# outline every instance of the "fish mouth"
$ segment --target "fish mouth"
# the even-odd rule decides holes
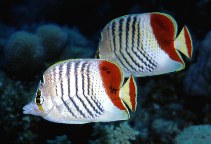
[[[40,110],[39,112],[38,108],[36,104],[31,102],[31,103],[28,104],[23,107],[23,114],[29,114],[39,116],[41,115]]]
[[[31,103],[28,104],[23,107],[23,114],[30,114],[31,110],[32,112],[32,108],[33,108]]]

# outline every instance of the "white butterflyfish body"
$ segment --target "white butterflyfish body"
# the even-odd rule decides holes
[[[188,29],[185,25],[179,35],[177,37],[177,24],[175,20],[169,15],[164,13],[160,13],[152,12],[153,13],[134,14],[123,16],[115,19],[110,22],[106,25],[102,31],[101,35],[101,39],[99,43],[99,57],[116,63],[122,68],[125,76],[128,77],[131,75],[138,77],[157,75],[171,72],[178,71],[184,69],[185,64],[179,52],[190,58],[192,57],[192,42],[190,34]]]
[[[122,87],[124,77],[122,72],[118,65],[113,63],[106,60],[90,59],[76,59],[74,60],[68,60],[57,63],[52,66],[46,70],[43,76],[43,81],[44,82],[40,81],[38,88],[33,101],[27,105],[23,109],[25,114],[30,114],[40,116],[49,121],[60,123],[73,124],[80,124],[92,122],[106,122],[122,120],[126,120],[130,118],[129,112],[126,105],[133,111],[137,110],[136,109],[136,99],[137,95],[136,84],[132,76],[128,78],[126,84]]]

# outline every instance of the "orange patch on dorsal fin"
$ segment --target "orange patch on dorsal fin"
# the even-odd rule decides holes
[[[108,61],[102,60],[99,65],[99,68],[102,79],[103,84],[109,97],[114,105],[121,110],[127,110],[119,96],[120,87],[122,84],[122,73],[117,65]]]
[[[168,54],[170,58],[181,63],[183,63],[183,62],[177,52],[174,46],[174,41],[177,30],[177,26],[175,21],[170,15],[159,13],[152,13],[150,16],[150,21],[153,32],[153,33],[155,36],[159,45],[162,49],[163,50]]]

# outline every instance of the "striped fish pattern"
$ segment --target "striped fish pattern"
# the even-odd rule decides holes
[[[136,108],[136,85],[133,77],[130,77],[123,87],[121,88],[123,81],[123,76],[121,70],[116,64],[110,62],[105,60],[89,59],[78,59],[76,60],[68,60],[57,63],[47,69],[43,76],[43,81],[40,82],[36,93],[34,98],[35,100],[27,105],[23,109],[25,114],[29,114],[41,116],[45,119],[53,122],[73,124],[81,124],[91,122],[106,122],[120,120],[124,120],[129,119],[129,113],[124,103],[126,103],[133,112]]]
[[[182,52],[184,54],[191,59],[192,55],[192,42],[190,34],[186,26],[185,25],[177,38],[176,39],[177,30],[177,26],[176,22],[170,15],[162,13],[146,13],[142,14],[135,14],[123,16],[115,19],[110,22],[106,25],[102,31],[101,35],[101,39],[99,43],[99,57],[116,63],[120,65],[123,70],[126,77],[131,75],[139,77],[144,76],[149,76],[178,71],[184,68],[185,64],[178,51]]]

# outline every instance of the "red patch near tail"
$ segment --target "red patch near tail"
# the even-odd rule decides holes
[[[188,31],[186,26],[184,26],[184,31],[185,39],[188,50],[188,54],[191,59],[192,56],[192,45],[191,38]]]
[[[132,111],[134,112],[136,109],[136,86],[132,77],[130,79],[129,85],[130,89],[129,87],[130,90],[129,95],[130,95],[130,99],[132,106]]]
[[[168,54],[170,58],[181,63],[183,63],[179,56],[174,47],[174,42],[175,36],[174,38],[175,32],[174,25],[171,19],[164,15],[157,13],[159,14],[151,14],[150,21],[152,28],[154,34],[158,42],[158,43],[163,50]]]
[[[99,66],[99,68],[101,75],[104,86],[109,97],[115,106],[121,110],[126,110],[126,109],[121,100],[119,96],[120,86],[121,86],[122,78],[120,70],[116,65],[110,62],[106,61],[102,61]]]

